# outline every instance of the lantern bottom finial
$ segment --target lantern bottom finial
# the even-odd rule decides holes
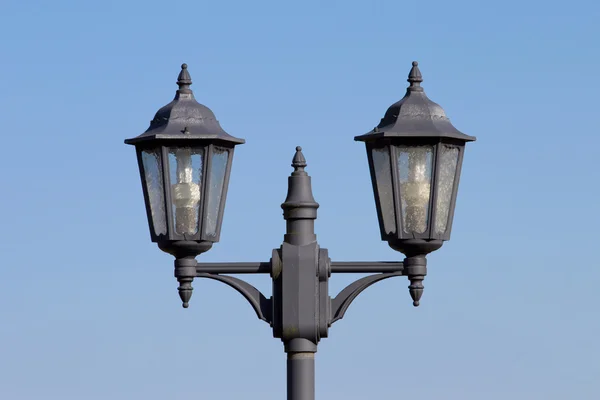
[[[425,255],[417,255],[419,256],[408,257],[403,260],[404,269],[404,273],[408,278],[410,282],[409,288],[409,292],[413,301],[413,305],[416,307],[420,305],[420,299],[423,293],[424,287],[422,283],[427,273],[427,261]]]
[[[417,277],[413,277],[413,279],[410,279],[409,292],[413,301],[413,306],[418,307],[420,303],[420,299],[423,293],[424,289],[423,283],[424,276]]]
[[[193,278],[180,278],[178,280],[180,284],[178,288],[179,295],[182,302],[183,308],[188,308],[192,293],[193,289],[192,284]]]
[[[174,274],[179,283],[178,292],[184,308],[188,308],[190,299],[191,299],[193,289],[192,284],[193,280],[196,275],[196,270],[197,262],[194,256],[189,256],[185,257],[177,258],[174,263],[175,270]]]

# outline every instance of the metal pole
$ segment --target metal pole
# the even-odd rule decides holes
[[[281,250],[283,265],[281,275],[275,282],[281,282],[280,289],[274,290],[274,294],[281,290],[282,337],[287,355],[287,400],[315,400],[315,355],[319,338],[319,317],[322,307],[319,302],[318,258],[319,250],[314,228],[318,205],[313,196],[310,176],[303,170],[307,165],[301,147],[298,146],[292,162],[293,171],[288,179],[288,192],[285,201],[282,205],[286,222],[286,232]]]
[[[307,352],[289,352],[287,355],[287,400],[315,400],[315,353]]]

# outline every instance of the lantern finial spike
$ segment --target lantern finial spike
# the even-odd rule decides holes
[[[181,299],[183,308],[189,308],[189,302],[191,298],[193,289],[192,284],[193,278],[178,278],[179,284],[178,290],[180,298]]]
[[[186,63],[181,64],[181,70],[178,76],[177,83],[179,87],[178,93],[192,93],[190,86],[192,83],[191,77],[187,69],[188,67]]]
[[[297,146],[296,148],[296,152],[293,158],[292,164],[291,165],[294,169],[294,173],[303,172],[304,172],[304,168],[308,165],[305,158],[302,152],[302,148],[301,146]]]
[[[424,278],[421,276],[419,277],[414,277],[410,279],[409,292],[413,301],[413,306],[418,307],[420,303],[420,299],[423,293],[424,287],[422,283]]]
[[[423,281],[427,273],[427,262],[425,254],[407,256],[404,260],[404,274],[408,277],[410,284],[408,288],[415,307],[419,306],[422,295],[424,290]]]
[[[418,63],[417,61],[413,61],[412,63],[412,67],[409,73],[407,81],[411,84],[410,85],[408,89],[410,91],[423,91],[423,89],[420,85],[423,80],[422,75],[418,67]]]

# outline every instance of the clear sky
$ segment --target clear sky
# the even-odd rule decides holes
[[[285,395],[285,358],[282,345],[239,294],[218,282],[197,280],[190,308],[181,309],[171,258],[150,242],[134,150],[122,140],[144,132],[157,109],[172,100],[181,63],[188,63],[197,100],[211,108],[227,132],[248,141],[236,151],[220,243],[200,259],[204,261],[266,261],[283,240],[284,226],[281,209],[295,145],[303,146],[319,210],[317,237],[334,261],[397,260],[404,258],[380,240],[364,145],[352,139],[376,126],[388,106],[403,97],[411,61],[418,59],[427,95],[442,106],[457,128],[479,139],[467,147],[451,241],[429,257],[429,271],[420,308],[412,308],[405,278],[382,282],[363,293],[318,348],[317,399],[597,400],[600,396],[600,263],[597,256],[600,218],[598,108],[600,85],[600,7],[595,0],[552,1],[315,1],[79,1],[0,1],[0,109],[2,113],[0,268],[0,399],[42,400],[282,399]],[[270,278],[262,276],[248,279],[269,296]],[[349,277],[332,277],[332,295],[349,283]]]

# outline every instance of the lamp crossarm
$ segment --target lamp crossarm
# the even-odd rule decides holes
[[[271,262],[237,262],[233,263],[225,262],[221,262],[217,263],[197,263],[196,268],[196,273],[223,274],[260,274],[258,273],[270,274],[272,270],[272,266]]]
[[[398,276],[403,276],[402,270],[395,272],[386,272],[367,276],[357,280],[349,285],[340,292],[336,297],[332,299],[331,307],[332,313],[331,324],[343,318],[350,305],[359,294],[372,285],[386,279]]]
[[[196,277],[216,280],[225,284],[236,290],[250,303],[258,318],[272,325],[272,298],[268,298],[252,285],[240,279],[222,274],[272,274],[272,262],[238,262],[232,263],[222,262],[220,263],[196,263]],[[371,285],[382,280],[397,276],[402,276],[404,267],[402,262],[356,262],[339,261],[330,263],[330,269],[332,273],[374,273],[376,274],[359,279],[346,287],[332,300],[332,315],[331,324],[343,318],[350,305],[358,295]]]
[[[270,273],[271,269],[271,262],[258,262],[256,263],[197,263],[196,270],[196,278],[205,278],[215,280],[223,283],[233,288],[245,298],[250,304],[254,310],[258,318],[272,325],[272,299],[264,296],[257,288],[245,281],[238,278],[220,274],[245,274]]]
[[[402,272],[404,268],[403,262],[372,262],[374,261],[367,262],[345,262],[335,261],[331,263],[331,273],[385,273]]]

